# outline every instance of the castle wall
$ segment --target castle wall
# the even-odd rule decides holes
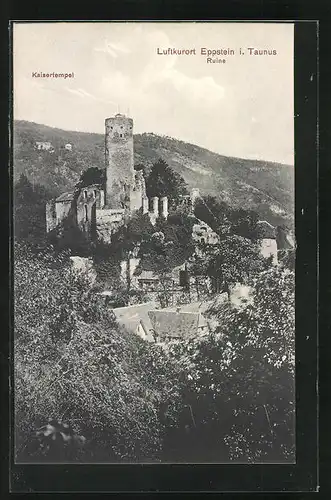
[[[135,187],[136,189],[141,191],[142,195],[142,197],[145,197],[146,195],[146,185],[145,178],[143,172],[143,171],[139,170],[141,171],[136,171],[135,176]]]
[[[110,243],[111,241],[111,234],[124,224],[125,220],[125,209],[96,209],[96,231],[99,238],[105,242]]]
[[[89,239],[93,239],[95,237],[96,225],[96,208],[98,204],[100,207],[100,200],[101,200],[99,187],[96,185],[93,185],[82,188],[76,200],[76,209],[77,223],[79,228],[84,231],[86,235]]]
[[[56,225],[57,225],[66,218],[69,214],[72,204],[72,200],[67,200],[69,201],[56,201],[55,207],[56,209]]]
[[[125,208],[130,211],[130,199],[131,191],[134,185],[134,167],[133,144],[133,120],[118,113],[115,117],[105,119],[105,150],[106,172],[106,204],[108,208],[117,209]]]
[[[143,214],[147,214],[149,211],[149,200],[147,196],[144,196],[142,199],[142,204]]]
[[[160,198],[160,212],[161,216],[165,218],[166,220],[168,217],[168,199],[165,195],[165,197]]]
[[[134,183],[133,187],[130,192],[130,211],[133,212],[142,208],[143,206],[143,200],[146,196],[146,185],[144,176],[142,171],[136,171],[134,175]]]
[[[130,211],[133,212],[140,209],[142,206],[142,192],[139,188],[138,190],[132,190],[130,194]]]

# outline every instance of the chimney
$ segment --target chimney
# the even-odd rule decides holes
[[[153,215],[156,217],[158,217],[159,213],[158,201],[159,201],[158,197],[154,197],[152,198],[153,208]]]
[[[142,206],[143,214],[147,214],[149,211],[149,200],[147,196],[143,196],[142,199]]]
[[[168,216],[168,198],[165,196],[160,199],[161,211],[161,216],[163,216],[166,220]]]

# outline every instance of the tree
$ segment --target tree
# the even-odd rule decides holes
[[[47,238],[50,244],[59,252],[67,250],[75,255],[83,257],[88,257],[91,253],[91,242],[85,233],[77,226],[73,213],[73,209],[72,207],[69,213],[53,230],[48,233]]]
[[[51,197],[51,193],[47,191],[44,187],[37,184],[33,185],[23,173],[14,187],[14,197],[13,201],[14,207],[14,236],[16,240],[27,243],[32,247],[37,248],[46,244],[46,203]]]
[[[217,200],[217,198],[209,195],[204,197],[198,198],[195,205],[194,213],[197,218],[202,220],[212,228],[217,234],[221,235],[225,235],[229,233],[230,226],[229,217],[230,212],[230,208],[225,202]]]
[[[88,462],[158,460],[162,443],[163,428],[159,421],[159,406],[168,396],[162,388],[162,380],[153,376],[157,369],[151,374],[145,371],[145,365],[152,363],[148,344],[144,345],[140,338],[125,331],[120,330],[111,311],[100,304],[84,273],[78,273],[71,268],[68,254],[55,254],[48,250],[35,256],[25,247],[16,244],[15,255],[15,338],[14,342],[15,358],[15,396],[16,458],[24,461],[55,460],[51,449],[45,452],[29,438],[40,428],[54,422],[68,425],[79,436],[84,436],[86,443],[77,455],[71,454],[70,459]],[[162,373],[162,363],[156,361]]]
[[[223,201],[218,200],[216,197],[208,195],[204,197],[199,198],[196,203],[194,212],[197,217],[205,222],[221,237],[228,234],[233,234],[256,241],[257,237],[257,227],[258,215],[254,210],[235,209],[233,208]]]
[[[93,184],[97,184],[102,186],[103,189],[105,186],[106,178],[105,171],[104,169],[100,169],[96,167],[89,167],[88,169],[82,172],[80,179],[76,186],[77,187],[81,189],[82,188]]]
[[[258,228],[257,230],[258,215],[255,211],[251,210],[245,210],[241,208],[240,209],[232,210],[230,211],[229,216],[231,223],[231,231],[235,234],[256,241],[258,237]]]
[[[208,335],[188,341],[174,342],[169,346],[169,356],[175,358],[181,367],[181,372],[176,371],[174,383],[180,396],[169,410],[176,430],[174,439],[184,461],[192,461],[289,462],[294,461],[294,419],[295,405],[294,382],[294,325],[295,315],[294,292],[294,274],[288,271],[273,268],[261,274],[252,281],[253,289],[251,300],[238,307],[216,301],[209,311],[209,317],[216,321],[216,328]]]
[[[140,212],[132,216],[128,222],[128,223],[120,227],[116,233],[112,237],[112,241],[110,247],[112,254],[117,256],[121,259],[126,258],[130,252],[134,251],[137,248],[145,241],[149,241],[155,230],[150,221],[148,214],[143,214]]]
[[[218,245],[202,245],[199,254],[195,254],[190,260],[190,270],[194,276],[204,276],[211,279],[213,292],[227,291],[230,296],[230,288],[237,283],[246,284],[255,276],[262,271],[268,269],[271,265],[271,258],[266,259],[261,254],[257,244],[253,243],[248,239],[236,235],[232,235],[222,239]]]
[[[146,181],[146,193],[149,198],[167,196],[172,202],[176,202],[179,198],[179,196],[188,194],[186,184],[183,178],[170,167],[163,159],[160,159],[153,164],[149,175]]]

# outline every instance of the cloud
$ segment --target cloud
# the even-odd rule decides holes
[[[224,97],[225,92],[224,88],[216,83],[213,78],[209,76],[198,78],[192,78],[179,71],[172,67],[166,74],[166,76],[171,82],[177,91],[182,92],[184,96],[190,100],[195,104],[202,105],[208,104],[209,105],[214,105]]]
[[[156,47],[163,47],[170,48],[174,46],[168,36],[160,30],[157,30],[149,33],[144,41],[144,47],[148,44],[151,46],[149,52],[151,55],[150,59],[146,65],[139,82],[144,92],[148,90],[151,92],[154,84],[162,84],[170,85],[177,93],[181,94],[183,99],[189,101],[191,105],[200,106],[213,105],[223,99],[225,92],[224,88],[216,83],[213,77],[209,76],[199,77],[189,75],[178,69],[177,64],[179,61],[180,57],[176,55],[159,56],[156,52]]]
[[[86,98],[97,99],[93,95],[87,92],[83,89],[80,88],[76,89],[71,88],[67,87],[65,87],[65,90],[74,94],[82,98]]]
[[[114,51],[123,53],[128,54],[131,52],[127,47],[122,44],[118,43],[108,43],[108,47],[109,47],[114,50]]]
[[[103,46],[94,48],[95,51],[104,53],[108,54],[114,58],[118,58],[119,53],[122,54],[128,54],[131,52],[127,47],[122,44],[118,43],[110,42],[107,40],[105,40]]]
[[[83,89],[81,88],[75,89],[67,87],[64,87],[66,91],[78,96],[78,97],[83,98],[91,99],[97,101],[109,104],[111,104],[116,105],[113,101],[106,99],[101,98],[91,94]]]

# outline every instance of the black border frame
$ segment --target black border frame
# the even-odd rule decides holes
[[[111,493],[196,492],[289,492],[316,491],[318,483],[317,456],[317,334],[317,195],[318,152],[317,135],[318,103],[317,87],[318,83],[317,50],[318,38],[316,21],[300,21],[295,23],[295,140],[296,162],[295,173],[297,260],[296,291],[297,308],[296,317],[297,358],[296,375],[297,397],[297,465],[278,465],[274,464],[256,465],[221,464],[187,465],[182,464],[138,465],[42,465],[14,464],[11,457],[11,491],[17,493],[22,492],[107,492]]]

